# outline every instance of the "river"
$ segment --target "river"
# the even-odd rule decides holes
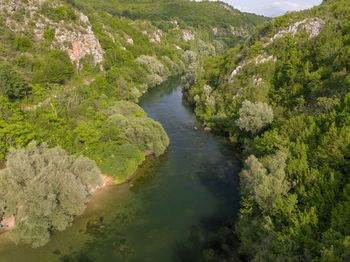
[[[238,181],[239,162],[234,156],[234,151],[225,139],[204,131],[183,98],[179,79],[172,79],[146,93],[139,103],[149,116],[162,124],[170,139],[170,145],[166,153],[158,158],[150,157],[139,169],[131,182],[121,185],[108,187],[96,193],[92,198],[84,214],[76,218],[72,226],[62,232],[54,233],[48,245],[34,250],[29,245],[21,244],[17,246],[10,242],[5,234],[0,236],[0,262],[7,262],[114,262],[118,261],[143,262],[202,261],[213,259],[213,250],[218,249],[217,238],[222,226],[237,215],[239,208]],[[193,129],[197,126],[198,130]]]

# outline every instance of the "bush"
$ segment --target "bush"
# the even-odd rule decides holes
[[[15,37],[14,42],[15,48],[19,51],[24,52],[31,48],[32,46],[32,41],[27,37],[23,35],[19,35]]]

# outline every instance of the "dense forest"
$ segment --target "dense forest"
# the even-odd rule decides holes
[[[299,12],[293,12],[277,18],[259,27],[248,42],[229,50],[223,55],[206,59],[198,70],[193,72],[186,86],[186,95],[193,105],[196,115],[209,127],[218,132],[223,132],[229,135],[231,141],[239,147],[245,165],[240,174],[241,208],[236,230],[240,242],[239,251],[244,259],[250,261],[350,261],[350,255],[350,89],[349,61],[350,53],[350,4],[344,0],[329,0],[314,8]]]
[[[208,2],[198,3],[186,0],[168,1],[111,1],[8,0],[0,2],[0,165],[3,169],[0,178],[0,219],[16,215],[15,230],[11,231],[14,242],[24,240],[37,247],[47,243],[53,230],[63,230],[70,225],[74,217],[82,213],[91,194],[91,188],[101,184],[99,175],[104,174],[113,177],[115,183],[121,183],[130,178],[148,154],[158,156],[164,153],[169,143],[168,137],[161,125],[148,117],[144,111],[135,103],[148,89],[156,86],[172,76],[196,69],[203,57],[220,54],[237,43],[245,41],[256,25],[268,20],[263,17],[242,13],[221,2]],[[16,166],[15,162],[22,157],[23,166]],[[82,162],[87,163],[91,173],[84,169]],[[37,195],[31,193],[38,188]],[[69,192],[76,192],[68,198]],[[21,188],[23,193],[16,195]],[[62,198],[63,191],[66,198]]]

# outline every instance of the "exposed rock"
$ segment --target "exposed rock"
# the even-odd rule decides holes
[[[219,6],[220,6],[229,12],[234,15],[238,15],[239,13],[238,11],[229,5],[224,3],[219,2]]]
[[[188,41],[193,40],[195,39],[195,35],[189,30],[184,30],[182,31],[183,35],[183,40],[187,42]]]
[[[255,86],[259,86],[262,82],[263,81],[261,77],[260,79],[259,77],[255,75],[253,78],[253,83]]]
[[[87,55],[92,55],[94,60],[95,65],[103,61],[104,52],[100,45],[91,28],[88,17],[77,11],[77,15],[82,23],[76,25],[75,23],[67,25],[65,21],[56,22],[47,17],[44,16],[38,11],[40,7],[39,5],[46,1],[42,0],[29,0],[28,2],[22,1],[11,1],[4,4],[3,1],[0,1],[0,14],[4,7],[9,11],[14,10],[13,12],[20,8],[23,8],[29,11],[29,16],[23,16],[23,22],[19,23],[15,20],[8,17],[6,21],[7,26],[13,31],[19,33],[21,32],[26,33],[32,28],[32,24],[36,25],[32,30],[38,41],[41,40],[44,34],[45,28],[55,28],[55,39],[51,44],[51,48],[55,48],[67,51],[72,62],[76,64],[77,68],[79,68],[79,63],[80,59]],[[53,4],[50,2],[54,7],[59,7],[57,3]]]
[[[0,229],[7,230],[12,229],[15,225],[15,215],[13,214],[12,213],[11,217],[7,218],[3,217],[2,219],[1,217],[0,225]]]
[[[242,90],[238,90],[238,91],[234,97],[233,98],[233,99],[237,99],[242,93]]]
[[[128,38],[126,41],[127,43],[133,45],[134,43],[133,39],[132,38]]]
[[[161,43],[161,38],[163,35],[163,31],[161,29],[157,29],[153,34],[153,37],[150,38],[150,42],[157,43],[155,42]]]
[[[291,34],[294,36],[298,33],[300,29],[305,29],[308,34],[309,34],[309,38],[313,38],[319,35],[325,23],[326,22],[322,19],[318,18],[311,18],[307,19],[302,20],[304,21],[299,21],[290,26],[289,26],[278,31],[270,40],[265,46],[270,44],[271,43],[276,39],[283,37],[287,34]]]
[[[216,28],[213,28],[212,30],[215,36],[216,35],[218,34],[218,28],[214,27]]]
[[[83,23],[88,23],[89,21],[88,17],[86,16],[82,13],[81,12],[79,17],[80,21],[85,22]]]
[[[148,156],[153,155],[156,153],[152,150],[148,150],[144,152],[144,156]]]
[[[75,31],[71,31],[65,28],[61,27],[56,28],[55,33],[55,40],[50,47],[60,46],[60,50],[65,50],[67,51],[72,62],[76,63],[78,67],[80,59],[87,55],[92,55],[94,59],[94,65],[103,61],[104,52],[99,42],[92,31],[91,26],[87,26],[86,32]],[[67,43],[71,43],[71,46],[67,45]]]
[[[259,56],[255,58],[255,63],[256,65],[260,64],[273,60],[274,60],[276,59],[272,56],[268,56],[268,58],[266,54],[262,54],[264,55],[259,55]]]
[[[240,65],[236,67],[232,72],[230,76],[228,81],[231,82],[233,81],[234,76],[238,74],[243,67],[243,65]]]
[[[174,25],[175,25],[175,29],[180,29],[178,23],[178,21],[177,20],[173,20],[169,22]]]
[[[204,131],[209,132],[213,130],[209,127],[205,127],[204,130]]]
[[[177,50],[182,50],[182,48],[178,46],[176,44],[174,45]]]

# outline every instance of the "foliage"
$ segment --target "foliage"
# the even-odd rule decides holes
[[[194,74],[196,78],[186,90],[186,95],[193,106],[197,116],[214,130],[226,132],[242,151],[242,157],[247,159],[240,175],[241,179],[242,205],[236,229],[240,242],[240,252],[245,259],[251,261],[349,261],[349,192],[350,152],[349,107],[350,103],[349,66],[349,25],[350,9],[347,1],[342,0],[326,1],[318,7],[300,12],[289,13],[261,26],[254,34],[248,42],[228,51],[224,55],[206,59]],[[294,24],[302,21],[306,24],[298,25],[296,34],[280,33],[292,29]],[[215,107],[209,107],[208,100],[209,95],[215,102]]]
[[[117,114],[127,117],[132,116],[137,117],[146,116],[145,113],[141,107],[131,102],[121,100],[123,101],[119,101],[115,102],[104,111],[104,115],[105,114],[108,116],[116,115]]]
[[[206,2],[201,3],[185,0],[168,1],[158,0],[135,1],[107,0],[96,1],[66,0],[49,0],[44,2],[34,1],[17,1],[15,9],[10,12],[4,7],[0,12],[0,166],[15,153],[9,153],[11,147],[25,147],[34,139],[40,144],[47,143],[50,148],[40,146],[32,152],[37,156],[42,153],[51,164],[43,167],[52,175],[45,177],[40,173],[22,187],[32,204],[26,203],[20,211],[15,209],[25,200],[23,194],[13,197],[17,202],[5,212],[17,213],[16,228],[12,233],[16,241],[24,239],[36,246],[46,244],[52,230],[62,230],[71,223],[74,216],[81,213],[87,200],[88,192],[85,184],[74,178],[78,176],[73,169],[63,170],[74,159],[64,154],[60,147],[72,155],[88,157],[95,161],[104,174],[112,176],[118,182],[123,182],[130,178],[145,159],[145,153],[159,155],[165,151],[169,143],[169,139],[160,124],[148,118],[143,110],[132,102],[137,102],[139,97],[149,89],[163,82],[169,77],[188,72],[184,78],[189,84],[195,81],[201,59],[205,56],[223,52],[226,48],[245,40],[247,36],[233,35],[228,24],[249,32],[258,24],[264,22],[266,18],[242,13],[221,3]],[[66,41],[60,44],[60,32],[68,32],[80,36],[91,29],[98,40],[104,52],[103,62],[96,65],[92,55],[88,54],[77,63],[72,63],[66,49],[72,51],[73,43]],[[184,41],[184,30],[195,36],[194,40]],[[28,175],[35,168],[27,165],[29,169],[17,176]],[[213,106],[216,102],[210,94],[207,105]],[[22,149],[17,149],[31,159],[35,156]],[[0,190],[11,190],[11,186],[1,184]],[[84,161],[80,162],[80,158],[73,163],[80,163],[79,169],[84,169]],[[10,195],[1,196],[0,200],[11,201]],[[34,183],[39,193],[35,198]],[[58,195],[57,190],[61,190],[67,195]],[[4,6],[11,7],[11,3],[6,0]],[[3,179],[13,179],[9,173]],[[93,166],[87,163],[86,167],[94,170]],[[215,26],[220,34],[212,32]],[[57,159],[51,159],[51,154],[57,155]],[[60,198],[60,202],[54,203],[55,198]],[[29,221],[23,218],[28,213]],[[62,156],[62,166],[58,164]],[[8,168],[0,172],[10,172]],[[61,188],[67,182],[67,188]],[[16,184],[16,190],[22,189]],[[65,204],[69,210],[64,211]],[[82,14],[88,17],[88,22]]]
[[[149,118],[140,117],[135,117],[131,118],[127,118],[116,121],[114,120],[116,126],[120,132],[119,136],[122,140],[131,143],[137,143],[142,151],[147,151],[149,150],[155,153],[156,156],[163,154],[169,144],[169,139],[161,125],[153,120]]]
[[[17,243],[21,240],[31,243],[33,247],[38,247],[44,245],[49,241],[50,233],[54,230],[63,230],[73,222],[74,217],[83,213],[89,197],[89,191],[93,188],[102,184],[100,176],[100,172],[95,163],[87,158],[83,157],[76,158],[68,155],[59,147],[50,149],[46,144],[36,146],[36,142],[31,142],[27,149],[20,148],[11,150],[7,157],[6,164],[7,168],[0,171],[0,190],[1,200],[0,209],[1,215],[10,216],[14,213],[16,219],[15,226],[11,231],[12,239]]]
[[[242,104],[240,111],[240,117],[236,122],[239,128],[251,133],[256,134],[268,125],[272,123],[273,119],[273,110],[265,103],[258,102],[256,103],[252,103],[246,99]]]
[[[4,64],[0,64],[0,95],[6,96],[7,97],[11,100],[19,99],[24,97],[28,92],[29,91],[29,87],[27,82],[20,73],[16,72],[11,65],[7,63],[2,63]]]
[[[73,74],[73,66],[69,58],[67,53],[57,50],[53,50],[48,53],[47,59],[39,61],[37,65],[36,65],[32,81],[35,83],[39,83],[44,84],[48,83],[63,84],[65,80],[69,79]]]

